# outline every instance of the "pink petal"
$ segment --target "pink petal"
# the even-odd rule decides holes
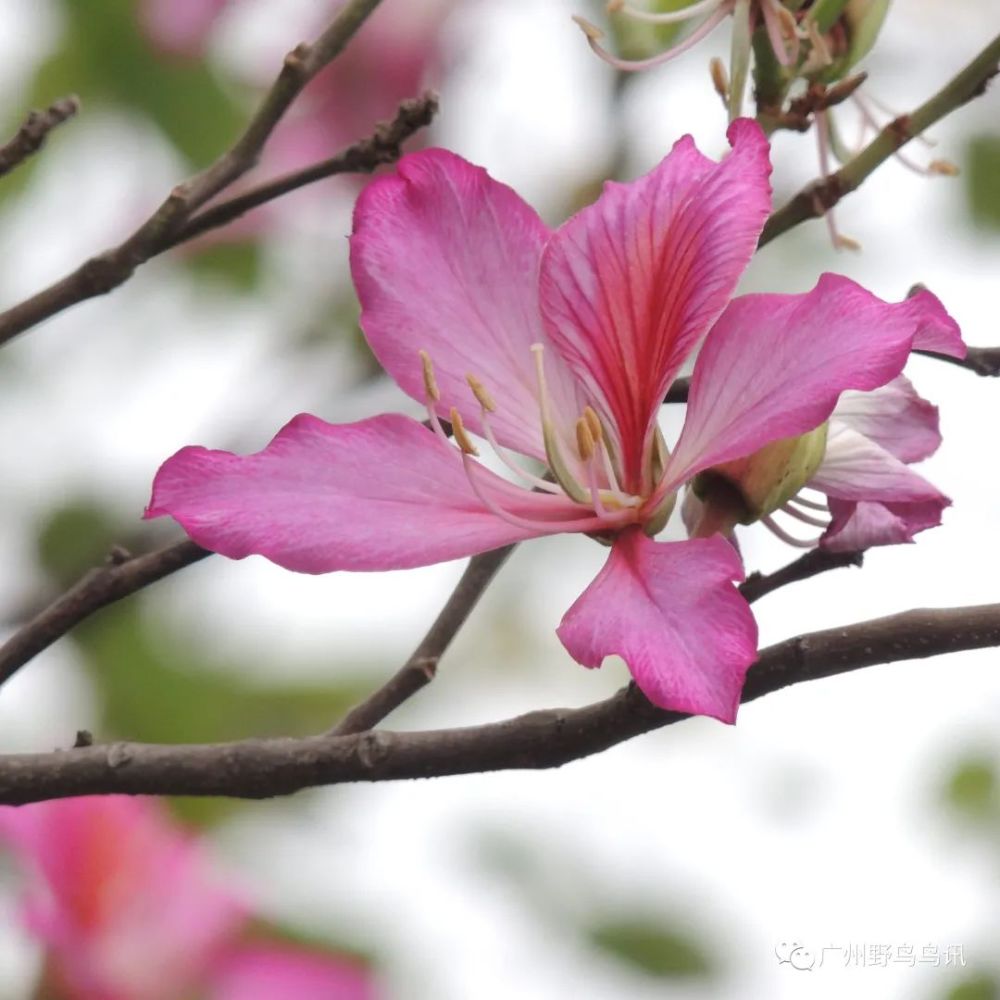
[[[354,961],[288,946],[268,945],[252,945],[238,949],[223,962],[215,976],[209,994],[210,1000],[273,1000],[284,997],[308,1000],[375,1000],[376,993],[370,972]]]
[[[738,120],[729,129],[732,151],[720,164],[701,155],[688,136],[679,141],[656,169],[629,185],[608,182],[601,197],[558,229],[543,254],[541,281],[542,308],[549,333],[575,374],[617,429],[623,451],[627,488],[636,488],[646,436],[668,386],[684,360],[722,311],[751,255],[770,207],[768,144],[760,127],[748,120]]]
[[[924,288],[906,299],[900,306],[907,306],[917,326],[913,344],[914,349],[926,350],[958,358],[964,358],[967,353],[967,346],[963,342],[958,324],[947,312],[944,306],[934,294]]]
[[[557,633],[571,655],[586,667],[599,667],[605,657],[616,653],[624,658],[638,686],[654,704],[673,711],[709,715],[730,723],[735,720],[746,671],[756,658],[757,626],[748,606],[731,583],[744,577],[741,563],[733,547],[720,537],[671,543],[653,541],[637,529],[620,534],[601,573],[565,615]]]
[[[445,150],[433,149],[403,157],[396,175],[378,178],[358,198],[351,241],[351,268],[362,308],[361,323],[375,355],[404,391],[423,403],[425,392],[419,350],[429,352],[442,396],[437,412],[445,418],[451,406],[457,406],[471,430],[480,431],[479,407],[465,379],[469,372],[481,379],[499,407],[490,420],[500,442],[525,454],[544,458],[532,344],[546,341],[538,305],[538,267],[549,232],[532,208],[508,187],[491,179],[486,171]],[[575,384],[554,350],[545,359],[548,381],[558,408],[571,410],[574,423],[580,412]]]
[[[940,524],[943,507],[948,505],[947,499],[908,503],[882,503],[871,501],[853,501],[830,498],[829,505],[833,520],[820,541],[820,547],[832,551],[860,551],[874,546],[912,542],[915,533]]]
[[[264,450],[248,456],[187,446],[165,462],[157,474],[146,517],[172,516],[198,544],[234,559],[257,553],[287,568],[306,573],[415,567],[489,550],[511,542],[563,530],[561,522],[580,517],[581,508],[563,499],[519,489],[480,467],[481,478],[497,501],[517,516],[552,522],[535,530],[514,526],[494,515],[474,493],[463,469],[460,452],[412,419],[391,413],[348,425],[333,425],[306,414],[294,418]]]
[[[876,500],[886,502],[942,501],[947,502],[940,492],[930,483],[873,441],[846,426],[831,423],[830,430],[822,463],[806,485],[832,497],[848,500]]]
[[[206,47],[206,39],[215,21],[230,0],[141,0],[139,14],[143,27],[152,40],[166,52],[189,57],[199,56]]]
[[[940,304],[932,297],[915,296],[895,305],[884,302],[845,277],[824,274],[811,292],[803,295],[749,295],[733,300],[709,335],[695,366],[684,427],[668,469],[667,487],[675,487],[701,470],[751,453],[772,441],[802,434],[827,421],[842,391],[850,389],[872,390],[900,375],[915,338],[938,325]]]
[[[941,443],[937,408],[918,395],[906,376],[899,376],[888,384],[869,392],[846,391],[840,398],[831,416],[831,424],[843,425],[874,441],[901,461],[909,463],[923,460],[935,452]]]

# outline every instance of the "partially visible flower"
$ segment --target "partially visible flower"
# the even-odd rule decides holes
[[[148,37],[160,50],[169,54],[189,58],[198,58],[204,51],[207,40],[215,21],[232,0],[137,0],[140,23]]]
[[[663,544],[651,540],[668,518],[679,488],[704,470],[822,426],[845,389],[872,390],[898,376],[914,343],[926,345],[955,327],[951,318],[919,296],[893,306],[846,279],[828,275],[807,295],[729,297],[754,248],[770,206],[768,146],[759,125],[740,119],[729,129],[733,151],[719,163],[704,157],[686,136],[652,172],[629,184],[608,183],[599,199],[552,233],[513,191],[453,154],[437,149],[406,156],[394,175],[367,186],[357,204],[350,256],[366,335],[378,359],[405,392],[426,404],[431,430],[404,416],[386,415],[347,425],[331,425],[307,414],[294,418],[261,453],[244,457],[197,447],[184,448],[160,467],[146,517],[170,515],[201,545],[235,559],[257,553],[296,571],[379,570],[426,565],[549,534],[582,531],[611,545],[607,565],[563,619],[557,634],[573,657],[591,668],[617,652],[649,699],[661,707],[734,721],[746,670],[756,657],[756,625],[732,584],[743,572],[732,548],[720,536]],[[693,375],[685,426],[671,454],[657,428],[657,414],[668,385],[707,332]],[[523,487],[479,463],[470,431],[482,437]],[[549,475],[540,477],[511,458],[507,448],[546,463]],[[458,448],[446,438],[440,419],[451,420]]]
[[[835,551],[857,551],[875,546],[911,541],[916,533],[939,524],[949,498],[907,466],[931,456],[941,443],[937,409],[917,394],[910,382],[902,374],[889,383],[870,392],[844,392],[826,425],[807,435],[775,443],[739,460],[706,470],[697,479],[683,502],[684,520],[692,537],[719,531],[730,536],[736,524],[762,523],[788,543],[804,547],[816,546]],[[938,300],[928,291],[920,291],[920,311],[927,315],[937,312],[941,319],[936,336],[923,340],[923,346],[949,356],[963,357],[966,347]],[[778,511],[823,532],[807,542],[790,535],[773,518]],[[802,490],[825,494],[826,502],[818,502]]]
[[[350,1000],[373,1000],[369,978],[361,967],[340,959],[277,946],[257,945],[242,940],[249,912],[245,901],[215,873],[199,842],[176,827],[155,800],[106,795],[52,801],[20,807],[0,807],[0,839],[16,854],[26,871],[24,914],[27,926],[45,947],[52,1000],[184,1000],[195,995],[211,1000],[255,1000],[282,995]],[[289,992],[263,994],[256,984],[272,982],[279,971]],[[309,993],[304,987],[324,982],[327,989]]]

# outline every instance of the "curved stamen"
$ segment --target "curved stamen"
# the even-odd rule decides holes
[[[811,540],[806,540],[798,539],[790,535],[786,532],[778,525],[774,521],[770,516],[763,516],[761,521],[768,529],[780,539],[788,544],[798,548],[812,548],[816,546],[819,541],[821,536]]]
[[[434,405],[440,400],[440,392],[434,375],[432,362],[427,350],[419,350],[419,355],[422,367],[425,390],[425,404],[431,429],[442,442],[451,447],[451,443],[442,426]]]
[[[799,49],[799,42],[793,15],[776,0],[761,0],[760,6],[771,47],[778,62],[785,68],[798,61]],[[791,53],[787,43],[791,41]]]
[[[671,60],[695,45],[710,33],[724,19],[728,12],[728,4],[722,4],[716,8],[712,14],[688,36],[675,46],[655,56],[642,60],[626,60],[614,56],[600,44],[603,34],[599,28],[580,16],[574,16],[574,20],[583,31],[591,48],[598,57],[615,68],[627,72],[637,72],[657,66]]]
[[[820,164],[820,171],[825,180],[831,176],[829,123],[827,111],[817,111],[815,115]],[[857,241],[850,237],[845,236],[838,231],[832,208],[825,208],[823,213],[833,245],[837,249],[861,250],[861,245]]]
[[[829,513],[829,508],[828,503],[811,500],[798,493],[788,502],[814,510]]]
[[[596,516],[562,521],[558,520],[548,521],[524,518],[503,508],[487,495],[477,477],[483,470],[468,453],[463,452],[462,457],[464,468],[471,487],[478,498],[490,512],[513,526],[534,532],[545,534],[552,534],[562,532],[580,532],[602,530],[610,523],[615,524],[624,521],[628,518],[611,513],[606,520]]]
[[[622,0],[609,0],[606,7],[609,13],[619,13],[632,19],[655,24],[662,24],[679,23],[709,13],[729,1],[727,0],[701,0],[681,9],[675,11],[659,12],[648,11],[636,8]]]
[[[796,519],[812,526],[824,529],[828,528],[831,522],[829,519],[825,520],[815,517],[797,509],[789,502],[780,508],[783,512]]]

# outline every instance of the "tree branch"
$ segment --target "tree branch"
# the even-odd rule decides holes
[[[98,610],[174,572],[211,554],[191,541],[185,540],[142,556],[132,557],[119,548],[113,551],[106,565],[91,570],[72,587],[23,626],[0,647],[0,684],[4,683],[21,667],[83,620]]]
[[[989,377],[1000,377],[1000,347],[970,347],[965,358],[957,358],[925,350],[916,350],[914,353],[956,365],[967,369],[980,376]]]
[[[57,101],[43,111],[31,111],[13,137],[0,148],[0,177],[9,173],[42,148],[49,133],[78,112],[80,107],[79,99],[74,95]]]
[[[780,209],[772,213],[765,226],[759,242],[762,246],[802,222],[814,218],[820,218],[846,195],[858,188],[871,173],[900,148],[945,116],[984,92],[990,79],[1000,71],[1000,36],[996,36],[972,62],[925,103],[908,115],[902,115],[891,122],[862,150],[839,170],[827,177],[815,180],[804,188]]]
[[[123,243],[92,258],[49,287],[0,314],[0,344],[74,304],[108,292],[127,281],[137,267],[176,242],[176,238],[195,212],[254,166],[268,138],[298,94],[343,48],[382,0],[347,0],[329,26],[312,45],[300,44],[286,56],[278,76],[245,129],[235,143],[210,166],[173,189],[156,211]]]
[[[831,552],[816,548],[808,551],[787,565],[770,574],[751,573],[739,587],[740,592],[748,603],[753,603],[770,593],[784,586],[807,579],[833,569],[852,566],[859,567],[863,565],[863,552]]]
[[[499,549],[472,557],[446,604],[417,648],[399,671],[364,701],[352,708],[329,734],[335,736],[357,733],[373,728],[399,706],[429,683],[434,678],[440,659],[477,604],[480,598],[516,546],[512,544]]]
[[[370,782],[511,769],[555,767],[608,748],[647,731],[678,722],[687,716],[656,709],[631,684],[610,698],[583,708],[534,712],[501,722],[468,728],[409,733],[371,731],[345,736],[326,735],[302,739],[253,739],[230,743],[174,746],[127,743],[87,746],[56,752],[0,756],[0,803],[17,804],[88,794],[212,795],[245,798],[263,798],[289,794],[310,787],[360,781]],[[951,609],[915,610],[842,628],[803,635],[764,649],[749,674],[742,697],[744,703],[793,684],[841,674],[873,665],[1000,645],[1000,604]]]

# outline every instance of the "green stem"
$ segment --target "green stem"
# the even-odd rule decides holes
[[[1000,35],[998,35],[962,71],[926,102],[909,114],[900,116],[891,122],[862,150],[839,170],[828,177],[819,179],[806,186],[780,209],[773,212],[764,228],[759,244],[762,246],[806,220],[821,217],[847,194],[855,190],[884,162],[904,145],[950,113],[984,92],[990,79],[1000,71]]]

